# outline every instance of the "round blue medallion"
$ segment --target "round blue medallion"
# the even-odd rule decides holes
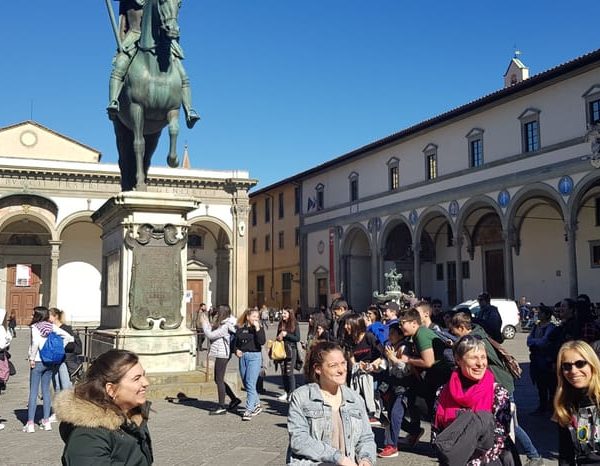
[[[500,207],[505,208],[507,207],[510,201],[510,193],[506,190],[502,190],[498,195],[497,200]]]
[[[571,193],[573,189],[574,183],[571,177],[567,175],[562,177],[561,178],[558,183],[558,189],[560,193],[564,196],[571,194]]]
[[[458,215],[459,209],[458,201],[454,200],[450,202],[448,210],[450,215],[453,217],[455,217]]]
[[[410,225],[414,225],[417,223],[418,217],[417,211],[413,209],[410,213],[409,216],[409,222],[412,224]]]

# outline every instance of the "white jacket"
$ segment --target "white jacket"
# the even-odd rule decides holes
[[[230,343],[231,333],[235,333],[236,329],[235,327],[236,323],[235,317],[231,316],[224,320],[223,320],[218,328],[212,330],[210,323],[205,321],[203,324],[203,328],[205,335],[210,340],[210,347],[209,356],[212,356],[216,358],[229,358],[231,350]]]
[[[6,349],[10,344],[12,340],[12,335],[8,332],[4,326],[0,324],[0,350]],[[0,309],[0,322],[3,322],[6,314],[6,310],[1,308]]]

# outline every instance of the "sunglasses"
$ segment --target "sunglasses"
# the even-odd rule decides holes
[[[574,365],[577,369],[581,369],[588,365],[588,362],[584,360],[578,360],[574,362],[562,362],[561,367],[562,371],[567,372],[571,371],[571,370]]]

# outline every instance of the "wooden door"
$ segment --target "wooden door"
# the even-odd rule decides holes
[[[503,249],[485,250],[485,290],[494,298],[505,298],[505,292],[504,257]]]
[[[7,291],[7,316],[14,310],[17,315],[17,325],[30,325],[33,309],[40,304],[40,288],[41,264],[31,264],[31,280],[28,286],[16,286],[16,264],[8,264]]]
[[[192,325],[194,313],[198,311],[200,304],[204,301],[203,292],[204,288],[203,283],[203,279],[187,279],[187,290],[192,292],[192,300],[187,303],[186,310],[186,321],[189,328]]]

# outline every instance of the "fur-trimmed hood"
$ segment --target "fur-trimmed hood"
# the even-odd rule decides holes
[[[125,420],[122,416],[111,410],[102,408],[88,401],[75,396],[74,390],[70,389],[59,392],[56,396],[53,402],[54,411],[58,420],[72,424],[75,426],[94,428],[105,428],[109,430],[118,430]]]
[[[114,431],[119,429],[127,420],[122,416],[112,410],[103,408],[95,404],[75,396],[74,389],[62,390],[57,394],[53,402],[53,407],[57,418],[62,422],[66,422],[76,426],[92,428],[103,428]],[[132,416],[130,420],[139,426],[143,421],[143,417],[141,413]]]
[[[149,402],[139,408],[133,416],[127,417],[117,412],[96,405],[75,395],[72,389],[63,391],[57,394],[53,403],[57,418],[61,421],[59,428],[61,438],[65,444],[62,459],[62,465],[117,464],[125,466],[149,466],[153,464],[152,444],[146,421],[147,416],[143,415],[149,408]],[[106,445],[110,446],[107,451]]]

